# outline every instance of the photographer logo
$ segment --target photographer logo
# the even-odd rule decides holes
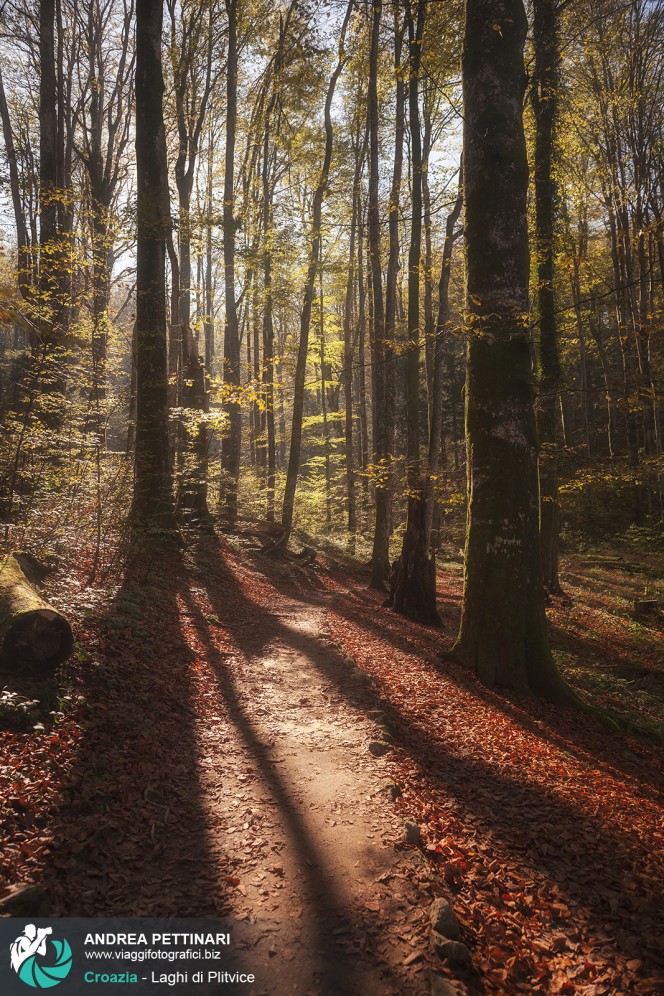
[[[32,924],[27,924],[23,932],[10,946],[11,966],[23,983],[34,988],[45,989],[51,988],[59,984],[68,976],[72,966],[72,951],[67,939],[60,940],[52,938],[47,940],[53,932],[51,927],[39,928]]]

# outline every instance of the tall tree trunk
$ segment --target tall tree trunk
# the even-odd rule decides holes
[[[264,360],[263,375],[265,387],[265,394],[267,445],[267,521],[273,522],[275,518],[276,454],[275,411],[275,390],[274,331],[272,277],[273,201],[274,185],[270,178],[269,161],[269,153],[270,117],[268,112],[265,127],[262,171],[263,205],[263,355]]]
[[[366,152],[366,142],[360,141],[360,130],[358,126],[355,143],[355,161],[352,200],[349,251],[344,307],[344,320],[343,324],[344,342],[343,380],[345,417],[344,426],[347,514],[347,525],[350,552],[354,552],[357,527],[357,507],[353,431],[353,323],[356,257],[355,248],[359,213],[361,209],[361,175],[364,157]]]
[[[171,58],[173,67],[178,146],[174,172],[178,194],[179,229],[178,234],[178,297],[174,304],[176,313],[171,316],[179,331],[181,376],[178,380],[179,390],[178,405],[189,412],[178,434],[183,451],[180,455],[182,470],[178,478],[178,511],[189,523],[208,526],[210,519],[207,498],[208,454],[208,436],[205,415],[207,410],[206,367],[199,355],[197,342],[191,330],[192,292],[192,234],[191,201],[202,133],[212,86],[212,56],[213,52],[212,7],[208,9],[207,33],[203,24],[204,12],[195,6],[179,13],[182,20],[182,37],[178,37],[176,8],[173,3],[168,3],[171,20]],[[200,61],[204,64],[200,93],[193,89],[191,78],[192,67]]]
[[[369,484],[367,472],[369,463],[369,443],[367,401],[366,366],[366,293],[363,250],[364,244],[364,229],[363,206],[359,204],[357,260],[358,298],[358,372],[357,376],[358,392],[357,390],[360,419],[360,434],[359,463],[363,473],[362,479],[363,485],[364,511],[366,515],[369,489]]]
[[[431,550],[434,515],[436,482],[439,476],[442,444],[443,412],[444,364],[446,342],[449,332],[449,287],[453,249],[456,236],[455,229],[463,206],[462,183],[463,161],[459,167],[459,182],[457,198],[450,213],[447,218],[439,284],[439,297],[437,321],[431,359],[432,369],[431,374],[428,467],[426,486],[426,539],[427,549]]]
[[[424,623],[439,624],[440,620],[436,606],[436,587],[435,556],[426,548],[426,501],[420,454],[420,283],[422,228],[422,156],[419,108],[419,90],[421,55],[425,16],[425,0],[418,0],[415,21],[410,4],[407,9],[409,40],[409,72],[408,97],[411,150],[412,189],[411,194],[411,234],[408,263],[408,298],[407,313],[408,337],[406,397],[407,447],[407,522],[399,561],[389,601],[397,612]]]
[[[19,290],[23,299],[29,301],[33,287],[33,265],[30,239],[25,217],[21,193],[21,186],[16,149],[2,74],[0,70],[0,117],[2,124],[6,156],[8,164],[11,196],[16,230],[18,258],[17,279]]]
[[[223,513],[228,525],[232,527],[237,519],[241,447],[242,417],[239,393],[241,382],[241,366],[239,328],[235,294],[235,229],[234,206],[234,167],[236,132],[238,51],[237,31],[238,0],[225,0],[228,19],[226,113],[226,140],[223,215],[223,233],[225,305],[224,354],[224,388],[230,395],[224,406],[228,419],[228,429],[222,440],[221,464],[222,468],[222,497]]]
[[[489,686],[498,684],[556,699],[566,698],[566,687],[556,672],[549,645],[545,612],[538,525],[537,442],[528,323],[529,255],[527,209],[528,168],[522,114],[526,78],[523,51],[528,23],[521,0],[467,0],[463,60],[464,121],[464,187],[468,334],[466,393],[466,423],[469,493],[463,610],[460,632],[453,653]]]
[[[368,233],[368,249],[372,296],[373,386],[373,457],[375,480],[375,518],[371,570],[371,586],[380,590],[384,589],[390,571],[389,554],[389,461],[390,457],[388,434],[385,416],[386,400],[386,375],[385,312],[383,300],[380,245],[381,239],[379,207],[379,134],[378,65],[382,0],[374,0],[373,7],[368,88],[369,174]]]
[[[213,241],[212,237],[213,221],[213,187],[214,153],[213,130],[210,126],[207,160],[206,219],[205,275],[204,279],[205,291],[204,335],[205,351],[205,367],[208,374],[212,374],[212,366],[215,354],[214,327],[214,295],[213,272]]]
[[[174,521],[168,430],[168,388],[165,273],[166,241],[170,228],[169,191],[163,113],[163,84],[161,50],[163,12],[161,0],[136,0],[136,150],[137,186],[136,389],[135,474],[132,521],[135,528],[155,530],[172,530]]]
[[[533,0],[534,20],[535,72],[531,90],[535,120],[534,173],[536,245],[537,249],[537,299],[539,327],[540,387],[538,425],[542,447],[539,460],[540,524],[544,586],[552,594],[560,593],[559,560],[560,509],[558,494],[558,434],[557,429],[561,372],[554,292],[554,226],[555,212],[554,147],[559,88],[559,27],[558,0]]]
[[[388,213],[389,248],[385,284],[384,382],[384,399],[381,416],[384,421],[387,456],[390,461],[395,453],[396,358],[398,277],[400,266],[400,245],[399,232],[405,122],[406,83],[402,64],[402,52],[406,21],[402,17],[398,4],[393,7],[394,23],[395,124],[392,181]],[[388,499],[391,505],[392,484],[390,480]],[[391,520],[391,506],[387,514]],[[388,530],[392,532],[390,520]]]
[[[328,413],[327,383],[327,363],[325,350],[324,299],[322,266],[319,273],[320,356],[321,378],[321,404],[323,420],[323,431],[325,474],[325,496],[326,518],[326,529],[329,534],[332,529],[331,463],[331,446]]]
[[[50,358],[62,344],[66,304],[63,291],[62,250],[59,222],[62,193],[58,187],[60,157],[58,153],[59,143],[55,38],[56,0],[39,0],[40,32],[39,41],[40,63],[39,122],[40,135],[39,196],[39,322],[41,344]],[[47,393],[60,392],[63,387],[55,367],[46,378]],[[47,421],[54,422],[55,412],[50,412]]]
[[[282,513],[282,524],[284,532],[283,542],[287,542],[293,523],[295,497],[300,466],[306,369],[312,308],[315,291],[315,283],[320,261],[322,206],[327,189],[333,149],[333,131],[331,115],[331,108],[337,82],[347,58],[344,52],[345,35],[354,0],[350,0],[343,23],[339,45],[339,57],[329,83],[324,110],[325,130],[325,146],[323,162],[319,179],[313,198],[312,213],[312,229],[309,259],[300,320],[300,335],[293,392],[293,410],[290,449]]]

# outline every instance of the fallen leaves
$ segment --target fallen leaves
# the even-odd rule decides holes
[[[419,825],[432,874],[442,880],[479,964],[484,992],[600,993],[647,992],[661,965],[662,824],[661,759],[642,742],[625,739],[622,743],[591,722],[580,723],[575,713],[485,690],[469,674],[438,658],[440,635],[381,610],[374,595],[357,597],[347,576],[336,568],[330,586],[338,595],[328,616],[335,643],[370,675],[376,691],[374,705],[390,717],[397,753],[388,760],[394,777],[404,789],[398,804],[407,819]],[[443,582],[454,592],[461,585],[453,575]],[[623,768],[619,757],[628,748],[631,756]]]

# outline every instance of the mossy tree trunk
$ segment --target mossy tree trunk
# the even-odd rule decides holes
[[[538,528],[537,440],[528,316],[529,249],[526,205],[528,173],[522,114],[526,79],[523,57],[527,20],[521,0],[467,0],[463,65],[464,115],[464,190],[467,279],[467,320],[468,340],[465,409],[468,462],[468,511],[462,624],[453,655],[472,668],[488,687],[497,684],[555,699],[565,699],[567,690],[557,673],[548,641]]]

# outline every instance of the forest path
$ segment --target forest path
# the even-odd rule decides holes
[[[555,993],[583,996],[661,993],[664,782],[661,750],[640,738],[616,735],[570,711],[481,687],[472,675],[439,657],[457,629],[462,585],[461,565],[445,564],[439,602],[446,627],[442,634],[385,611],[361,570],[329,557],[307,566],[265,556],[249,536],[190,537],[187,551],[135,557],[92,587],[85,571],[62,573],[49,594],[74,620],[78,650],[59,678],[65,697],[32,731],[0,734],[0,790],[11,804],[0,810],[0,899],[12,883],[40,883],[55,916],[228,917],[238,961],[259,980],[253,995],[421,993],[448,985],[474,994]],[[575,602],[550,609],[553,636],[568,652],[630,666],[652,682],[661,681],[661,631],[632,626],[626,608],[642,580],[617,576],[610,602],[598,601],[595,577],[578,587],[579,566],[571,561],[565,581]],[[449,896],[475,972],[453,971],[428,953],[427,908],[434,893]],[[393,752],[375,758],[369,749],[389,728]],[[403,793],[393,805],[388,788],[393,780]],[[415,824],[406,845],[403,819]]]
[[[226,722],[198,722],[202,754],[210,759],[201,785],[209,803],[210,820],[225,856],[236,868],[238,902],[234,902],[233,944],[246,952],[246,967],[257,976],[256,992],[272,995],[358,993],[366,996],[429,992],[428,972],[423,957],[426,943],[422,899],[415,884],[417,858],[403,849],[404,823],[393,813],[383,758],[371,756],[368,745],[379,741],[382,732],[357,703],[367,676],[341,657],[329,641],[324,608],[333,596],[297,597],[293,588],[287,593],[272,588],[269,607],[258,602],[250,619],[239,620],[235,639],[242,645],[244,664],[222,687]]]

